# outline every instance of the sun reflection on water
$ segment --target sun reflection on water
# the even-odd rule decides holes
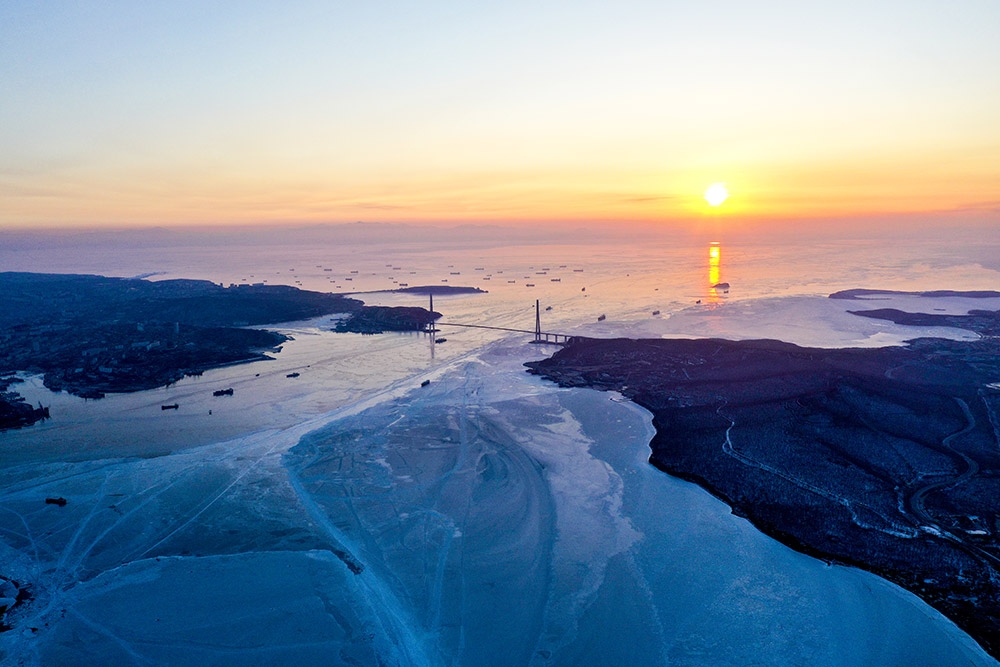
[[[708,276],[709,292],[709,298],[714,301],[720,300],[718,291],[714,286],[721,282],[720,277],[721,247],[719,242],[711,242],[709,246]]]

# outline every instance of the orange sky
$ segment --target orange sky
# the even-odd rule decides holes
[[[7,91],[0,113],[0,228],[350,221],[605,221],[684,226],[705,222],[820,218],[967,211],[989,224],[1000,218],[1000,45],[991,28],[1000,25],[1000,5],[987,1],[940,4],[830,2],[795,8],[784,3],[722,3],[701,8],[631,1],[619,7],[566,7],[513,3],[487,9],[434,1],[418,7],[331,8],[325,3],[302,3],[291,9],[247,8],[239,15],[179,3],[165,8],[126,4],[64,10],[14,2],[4,19],[13,38],[0,43],[0,89]],[[712,182],[726,182],[732,197],[718,210],[709,212],[701,193]]]

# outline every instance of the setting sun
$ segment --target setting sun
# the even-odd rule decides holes
[[[705,190],[704,198],[710,206],[715,207],[719,206],[727,200],[729,196],[729,192],[724,183],[714,183]]]

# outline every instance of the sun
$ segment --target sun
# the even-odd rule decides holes
[[[728,199],[729,195],[728,189],[724,183],[713,183],[704,191],[704,198],[711,207],[718,207]]]

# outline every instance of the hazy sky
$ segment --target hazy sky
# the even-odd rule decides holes
[[[732,195],[716,217],[838,217],[900,212],[971,211],[985,220],[1000,221],[1000,2],[993,0],[782,2],[378,2],[97,2],[0,0],[0,227],[301,221],[509,221],[540,220],[653,221],[667,225],[709,214],[701,193],[711,182],[726,182]]]

